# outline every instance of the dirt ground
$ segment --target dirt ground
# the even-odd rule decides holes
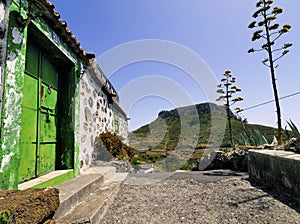
[[[194,172],[170,174],[147,174],[139,175],[137,174],[129,176],[122,185],[118,195],[106,214],[103,223],[120,223],[124,224],[129,223],[191,223],[231,223],[295,223],[300,223],[300,204],[296,201],[288,196],[276,191],[271,191],[261,186],[256,185],[248,180],[248,175],[224,170],[218,171]]]
[[[43,223],[50,224],[55,223],[55,212],[59,205],[59,197],[58,190],[54,188],[47,188],[43,189],[31,189],[19,191],[12,190],[4,191],[0,191],[0,223],[7,223],[8,220],[10,224],[11,223]]]

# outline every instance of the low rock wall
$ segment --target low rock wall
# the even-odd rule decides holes
[[[292,152],[275,150],[249,150],[248,159],[248,170],[250,178],[264,183],[270,187],[276,189],[280,190],[284,192],[292,195],[295,199],[300,199],[300,154],[296,154]]]

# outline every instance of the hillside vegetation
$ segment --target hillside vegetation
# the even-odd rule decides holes
[[[217,147],[227,147],[230,143],[227,121],[224,107],[211,103],[200,104],[179,108],[169,111],[163,111],[159,113],[157,119],[149,124],[143,126],[129,134],[129,138],[130,146],[139,150],[182,150],[199,148],[203,148],[204,146]],[[235,145],[256,145],[268,143],[271,143],[277,132],[275,128],[263,126],[264,125],[248,124],[247,122],[243,121],[232,114],[232,126]]]

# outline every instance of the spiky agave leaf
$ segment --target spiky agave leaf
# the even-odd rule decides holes
[[[253,132],[253,137],[254,143],[256,146],[266,144],[268,144],[268,142],[264,135],[257,129],[254,129]]]
[[[248,146],[250,145],[247,135],[245,133],[241,132],[235,139],[236,144],[239,145]]]
[[[287,122],[292,132],[293,136],[299,138],[300,137],[300,133],[298,128],[297,127],[293,122],[291,119],[288,121]]]

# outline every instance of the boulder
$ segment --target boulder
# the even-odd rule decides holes
[[[115,159],[111,152],[104,146],[100,138],[101,137],[97,137],[95,141],[94,148],[92,155],[93,161],[98,161],[96,160],[105,161],[107,162],[112,160]]]
[[[247,170],[248,153],[248,149],[237,149],[232,152],[215,151],[211,152],[211,153],[198,162],[198,170],[206,170],[225,169],[235,170],[237,171],[246,172]],[[203,164],[207,164],[206,165],[204,168]],[[206,163],[209,161],[209,164]]]
[[[288,151],[292,151],[295,152],[300,153],[300,138],[291,138],[284,146],[284,150]]]

